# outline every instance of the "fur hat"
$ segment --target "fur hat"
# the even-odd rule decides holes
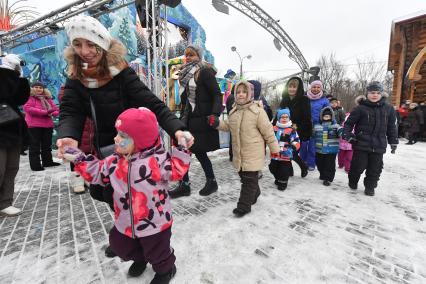
[[[135,108],[131,108],[126,110],[119,115],[115,123],[115,126],[117,130],[125,133],[133,139],[137,152],[148,148],[154,145],[159,138],[159,130],[157,120],[155,114],[150,110],[146,108],[142,107],[137,109]]]
[[[373,81],[369,83],[366,88],[367,90],[367,92],[377,91],[381,93],[384,91],[383,85],[378,81]]]
[[[187,50],[185,49],[190,49],[197,53],[197,54],[200,59],[201,62],[203,59],[203,49],[201,47],[193,45],[189,45],[184,49]]]
[[[110,48],[112,38],[110,34],[106,28],[96,19],[92,17],[88,16],[79,16],[71,19],[71,20],[65,27],[66,32],[70,42],[72,43],[74,39],[78,38],[82,38],[90,41],[96,44],[102,48],[102,49],[107,50]]]
[[[283,108],[285,109],[279,109],[277,112],[277,117],[278,121],[279,121],[282,115],[287,114],[290,120],[291,117],[290,112],[291,111],[287,108]]]
[[[33,83],[32,83],[31,87],[35,87],[38,86],[43,88],[44,90],[45,86],[42,82],[38,81],[37,81]]]

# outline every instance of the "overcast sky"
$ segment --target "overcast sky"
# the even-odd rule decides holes
[[[418,0],[298,0],[294,1],[274,0],[253,0],[279,23],[296,44],[306,59],[309,65],[313,66],[322,54],[327,55],[334,52],[338,60],[347,65],[350,69],[356,61],[357,57],[362,59],[373,56],[376,62],[387,61],[392,20],[413,13],[420,11],[426,12],[426,0]],[[206,31],[207,37],[206,47],[213,53],[218,71],[222,76],[229,67],[238,72],[240,62],[237,54],[231,51],[231,46],[235,46],[242,56],[252,54],[252,60],[245,59],[243,63],[243,69],[249,79],[261,77],[272,79],[298,72],[298,65],[288,58],[288,53],[284,48],[279,52],[273,44],[273,37],[259,25],[235,9],[230,8],[230,15],[221,14],[212,7],[211,0],[182,0],[183,4],[196,18]],[[42,15],[73,1],[59,1],[29,0],[30,5],[36,5]]]

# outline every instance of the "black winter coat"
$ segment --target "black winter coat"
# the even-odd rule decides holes
[[[176,131],[185,129],[183,123],[174,115],[170,111],[161,100],[160,100],[141,82],[134,70],[129,67],[121,72],[105,85],[101,87],[94,89],[87,88],[78,80],[67,79],[64,90],[64,94],[60,106],[59,126],[58,130],[59,134],[58,138],[70,137],[79,141],[81,140],[85,119],[92,116],[91,114],[89,96],[91,96],[95,106],[98,127],[99,143],[99,147],[103,147],[114,143],[114,136],[116,135],[115,122],[120,113],[129,108],[145,107],[154,112],[161,127],[173,138]]]
[[[193,152],[207,152],[216,150],[220,148],[218,130],[209,126],[207,119],[208,116],[213,114],[219,117],[222,109],[221,98],[222,95],[218,84],[215,77],[215,72],[212,68],[202,67],[195,76],[196,89],[195,108],[193,111],[190,104],[191,103],[187,102],[182,119],[191,133],[194,137],[194,145],[189,149]]]
[[[0,126],[0,148],[9,148],[18,145],[22,142],[22,129],[25,122],[18,107],[27,102],[30,94],[30,86],[28,80],[25,78],[20,78],[16,72],[5,68],[0,68],[0,103],[6,103],[14,109],[21,117],[20,121],[3,126]]]
[[[347,139],[353,135],[352,131],[354,127],[356,129],[354,134],[357,141],[353,146],[353,149],[362,151],[382,153],[386,153],[387,144],[398,144],[398,140],[396,122],[396,117],[394,108],[390,105],[386,103],[386,98],[383,97],[380,101],[373,103],[366,99],[362,99],[357,107],[354,108],[347,119],[344,125],[344,138]]]
[[[416,133],[421,132],[421,128],[424,123],[423,111],[418,108],[420,107],[417,107],[409,111],[408,115],[405,121],[407,128],[408,133],[412,134]]]
[[[297,132],[301,141],[306,141],[310,139],[312,134],[313,124],[312,126],[310,100],[305,94],[303,87],[303,81],[298,77],[293,77],[288,80],[295,79],[299,81],[298,89],[294,98],[290,100],[290,96],[288,94],[288,82],[283,93],[281,102],[280,103],[280,108],[289,108],[292,123],[297,125]]]
[[[345,114],[342,107],[337,107],[335,110],[333,107],[333,111],[336,122],[338,125],[342,125],[342,124],[345,120]]]

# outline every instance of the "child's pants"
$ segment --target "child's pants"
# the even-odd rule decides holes
[[[132,260],[136,262],[148,262],[152,265],[153,269],[156,273],[163,274],[169,272],[172,268],[176,260],[173,249],[170,247],[171,227],[159,233],[150,236],[134,239],[131,238],[119,232],[115,226],[111,229],[109,236],[109,241],[111,249],[118,256],[125,261]]]
[[[366,170],[366,174],[364,180],[364,186],[369,189],[373,189],[376,188],[382,171],[383,165],[383,154],[379,153],[373,152],[360,151],[354,150],[353,157],[351,163],[351,167],[348,175],[349,179],[349,183],[354,184],[358,184],[360,177],[364,170]]]
[[[283,183],[287,183],[290,175],[294,172],[292,166],[291,161],[285,161],[271,160],[269,167],[270,172],[272,173],[276,181]]]
[[[258,195],[260,195],[260,188],[258,182],[258,171],[239,171],[239,175],[241,179],[241,187],[240,196],[239,200],[237,204],[237,208],[241,209],[247,212],[251,212],[251,206]]]
[[[351,161],[352,160],[353,150],[344,150],[340,149],[338,153],[338,162],[339,168],[344,168],[345,171],[349,173]]]
[[[322,180],[326,180],[330,182],[334,180],[336,169],[336,165],[335,167],[336,161],[335,162],[337,153],[333,154],[324,154],[316,153],[316,161],[317,167],[320,173],[320,179]]]
[[[299,153],[302,160],[306,163],[308,167],[313,168],[315,168],[315,154],[316,150],[315,141],[315,137],[311,137],[310,140],[306,141],[302,141],[300,151]]]

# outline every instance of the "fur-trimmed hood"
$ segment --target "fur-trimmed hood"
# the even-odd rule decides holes
[[[237,102],[237,98],[236,98],[238,86],[242,84],[246,86],[248,90],[249,94],[248,99],[247,97],[246,103],[247,103],[254,100],[254,88],[252,84],[247,81],[242,80],[242,81],[237,82],[234,89],[234,95],[235,103]]]
[[[50,91],[46,88],[44,88],[44,92],[43,95],[47,97],[45,98],[52,99],[53,96],[52,95]],[[35,92],[34,88],[31,88],[30,96],[31,94],[31,96],[35,96]]]
[[[127,53],[125,46],[119,41],[115,39],[112,39],[110,47],[106,52],[106,58],[109,66],[111,67],[116,66],[120,64],[124,61],[126,61],[125,56]],[[64,58],[68,64],[68,69],[67,73],[70,78],[73,77],[72,70],[71,66],[75,64],[74,60],[76,53],[71,45],[64,50]],[[114,76],[117,74],[112,74],[110,75]],[[113,73],[115,71],[109,70]]]

